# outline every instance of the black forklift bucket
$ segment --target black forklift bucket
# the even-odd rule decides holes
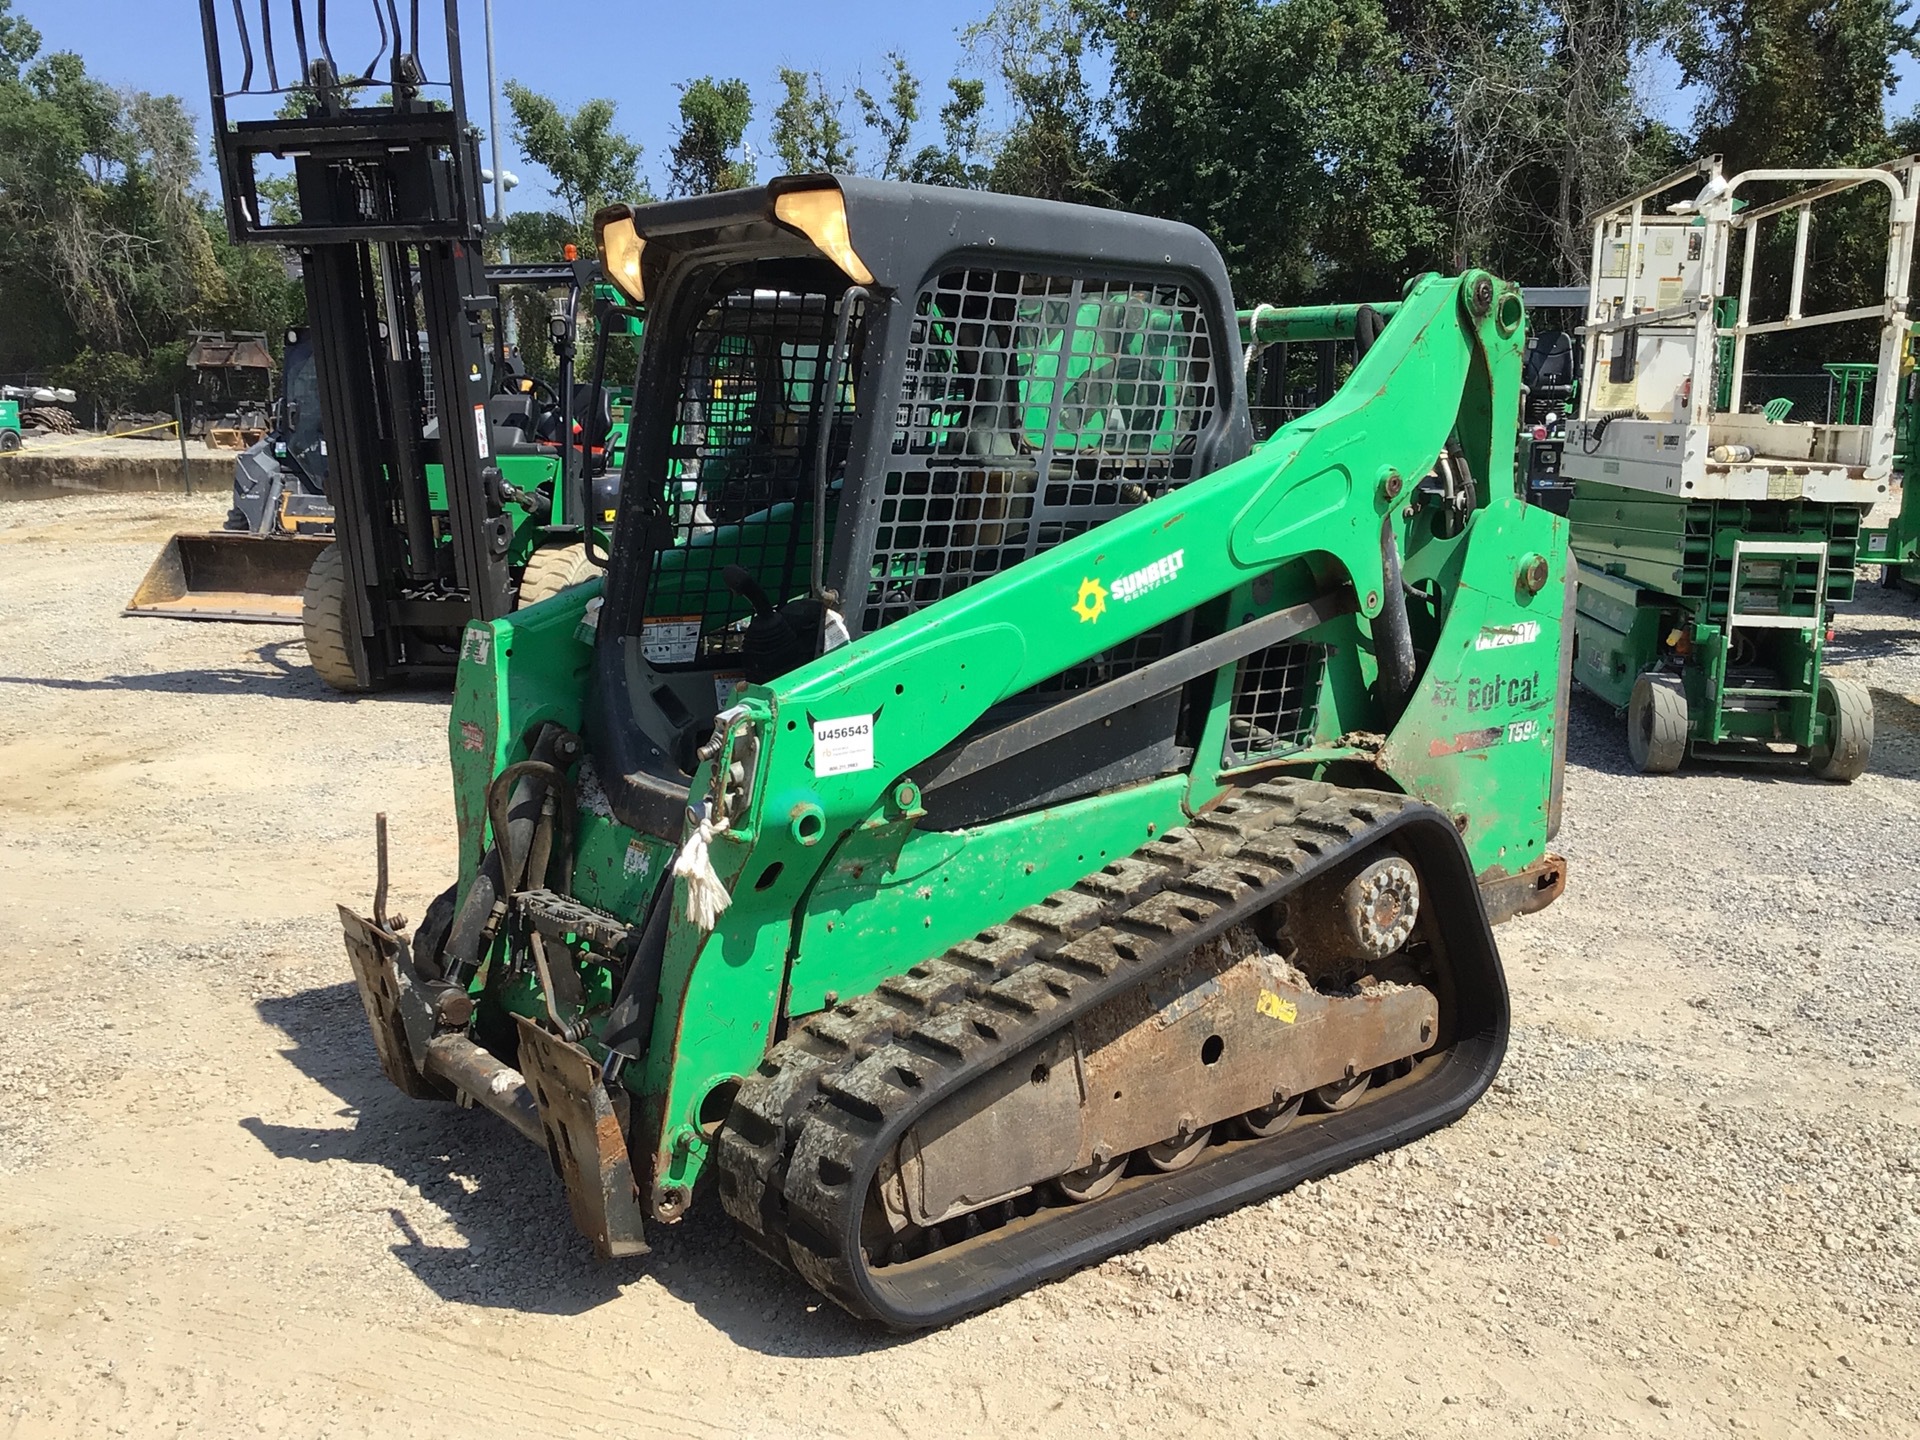
[[[126,615],[176,619],[261,623],[300,624],[302,617],[302,598],[308,572],[320,551],[331,542],[331,536],[258,535],[245,532],[178,533],[166,543],[122,613]]]

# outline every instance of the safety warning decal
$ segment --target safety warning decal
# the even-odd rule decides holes
[[[1298,1008],[1296,1002],[1284,999],[1271,990],[1262,989],[1258,997],[1256,1007],[1259,1014],[1289,1024],[1295,1023],[1298,1016]]]
[[[650,616],[643,619],[641,637],[642,657],[651,664],[687,663],[697,658],[701,634],[701,616]]]

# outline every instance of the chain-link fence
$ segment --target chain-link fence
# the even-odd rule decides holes
[[[1750,412],[1764,409],[1769,402],[1780,399],[1790,400],[1792,407],[1785,419],[1795,422],[1835,423],[1865,423],[1871,414],[1874,384],[1870,374],[1862,382],[1845,388],[1836,376],[1824,371],[1808,373],[1747,373],[1742,384],[1741,409]]]

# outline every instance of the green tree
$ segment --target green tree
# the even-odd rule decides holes
[[[855,168],[855,150],[844,119],[845,96],[829,92],[823,75],[782,67],[776,75],[784,96],[772,115],[772,144],[787,174],[820,173],[850,174]]]
[[[1416,76],[1431,90],[1430,122],[1444,139],[1443,155],[1424,183],[1454,222],[1448,265],[1485,264],[1520,278],[1577,281],[1585,277],[1590,247],[1586,213],[1671,165],[1679,138],[1646,115],[1635,90],[1635,66],[1668,26],[1672,0],[1403,0],[1395,16]]]
[[[106,411],[129,404],[163,408],[180,380],[186,330],[202,326],[264,330],[276,337],[299,313],[298,293],[277,250],[230,245],[220,216],[197,185],[203,147],[179,98],[115,89],[90,75],[80,57],[66,51],[42,55],[40,34],[0,0],[0,293],[7,297],[7,322],[0,326],[0,371],[61,374]]]
[[[219,276],[204,220],[204,199],[194,187],[199,150],[190,119],[178,99],[114,90],[89,75],[80,57],[67,51],[40,55],[38,34],[0,0],[0,249],[0,284],[8,295],[11,315],[42,365],[62,359],[84,344],[143,356],[174,335]]]
[[[1748,169],[1867,165],[1891,158],[1898,152],[1886,126],[1885,101],[1893,86],[1895,57],[1920,53],[1914,26],[1897,0],[1709,0],[1687,12],[1671,44],[1686,80],[1703,88],[1696,117],[1700,150],[1721,152],[1729,175]],[[1887,200],[1876,186],[1821,205],[1814,213],[1803,311],[1817,313],[1877,303],[1880,293],[1887,219]],[[1789,220],[1763,229],[1753,286],[1755,316],[1770,319],[1784,314],[1792,269],[1793,226]],[[1761,336],[1749,351],[1749,368],[1801,368],[1821,359],[1832,339],[1817,331]],[[1749,199],[1768,195],[1765,188],[1748,193]]]
[[[1082,64],[1106,12],[1100,6],[1071,0],[998,0],[987,18],[961,30],[962,38],[976,61],[989,56],[1007,93],[1013,123],[993,146],[990,187],[1008,193],[1089,203],[1111,203],[1106,173],[1112,158],[1100,132],[1098,110]],[[1110,7],[1116,18],[1124,13],[1117,2]]]
[[[1110,58],[1112,150],[1103,183],[1126,208],[1183,219],[1207,231],[1222,250],[1239,293],[1250,300],[1363,297],[1394,293],[1406,274],[1432,264],[1446,237],[1446,220],[1419,181],[1434,138],[1426,89],[1405,67],[1403,45],[1377,0],[1293,0],[1277,5],[1251,0],[1148,0],[1083,6],[1088,37]]]
[[[980,79],[953,77],[948,82],[949,98],[940,110],[943,144],[923,147],[909,164],[907,178],[920,183],[940,184],[958,188],[986,188],[991,177],[991,167],[982,136],[982,118],[986,102],[986,83]]]
[[[1688,9],[1673,34],[1671,48],[1686,81],[1703,89],[1695,117],[1699,144],[1724,155],[1730,172],[1753,168],[1851,165],[1887,159],[1888,142],[1884,105],[1893,88],[1895,57],[1920,53],[1914,26],[1897,0],[1707,0]]]
[[[743,154],[744,135],[753,113],[748,85],[740,78],[716,81],[709,75],[682,85],[679,106],[680,123],[671,148],[668,194],[680,196],[703,194],[751,186],[755,178],[753,162]]]
[[[570,113],[554,101],[511,79],[503,87],[512,113],[512,138],[526,161],[544,168],[553,179],[553,192],[575,230],[583,233],[596,209],[615,200],[643,201],[652,199],[639,180],[638,167],[643,148],[614,127],[615,104],[608,99],[590,99]]]
[[[920,82],[911,72],[905,58],[896,51],[885,56],[892,74],[885,94],[877,98],[863,86],[855,88],[854,97],[865,124],[879,136],[882,148],[881,157],[873,172],[881,179],[906,179],[909,168],[908,158],[913,129],[919,118]]]

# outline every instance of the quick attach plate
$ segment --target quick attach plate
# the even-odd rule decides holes
[[[607,1260],[647,1253],[642,1214],[623,1126],[602,1078],[601,1068],[585,1050],[545,1030],[522,1016],[516,1016],[520,1037],[519,1057],[523,1074],[536,1099],[554,1168],[563,1180],[576,1226],[592,1243],[599,1259]]]
[[[447,1099],[449,1090],[424,1075],[422,1065],[434,1028],[432,1014],[403,940],[342,906],[338,908],[347,950],[383,1072],[398,1089],[415,1099]]]

